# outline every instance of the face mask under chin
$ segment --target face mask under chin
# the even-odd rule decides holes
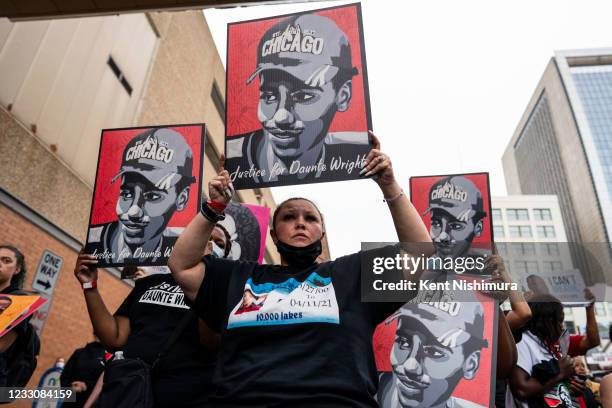
[[[304,247],[296,247],[285,243],[279,240],[276,243],[277,249],[282,258],[288,265],[302,268],[310,266],[314,264],[317,258],[322,253],[322,246],[320,238],[319,240],[315,241],[309,245]]]

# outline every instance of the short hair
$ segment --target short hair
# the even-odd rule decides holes
[[[12,245],[8,244],[0,244],[0,249],[7,249],[13,252],[15,256],[17,265],[20,269],[20,272],[12,276],[10,283],[10,285],[21,289],[25,280],[26,272],[25,257],[21,251],[16,247]]]
[[[340,69],[336,75],[331,79],[332,87],[336,92],[348,81],[352,80],[353,76],[357,76],[358,72],[357,68],[345,69]]]
[[[467,331],[470,335],[470,338],[464,343],[463,348],[464,357],[468,357],[472,353],[488,347],[488,343],[484,336],[484,321],[485,317],[483,308],[479,308],[474,316],[474,321],[470,323],[466,321],[466,327]],[[480,332],[480,335],[476,334]]]
[[[321,220],[323,224],[323,216],[317,205],[311,200],[301,197],[294,197],[287,199],[280,203],[276,208],[273,214],[272,221],[272,229],[275,229],[276,225],[276,221],[278,216],[278,214],[283,207],[287,204],[292,201],[303,200],[308,202],[314,206],[318,213],[321,219]]]
[[[175,184],[176,190],[177,195],[178,195],[185,189],[190,187],[194,182],[191,178],[185,176],[181,176],[180,180]]]

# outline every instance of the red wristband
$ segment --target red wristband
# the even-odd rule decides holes
[[[212,200],[208,200],[207,203],[211,209],[212,209],[218,213],[223,213],[226,207],[226,204],[223,204]]]
[[[81,284],[83,290],[85,290],[97,288],[97,281],[92,281],[90,282],[86,282]]]

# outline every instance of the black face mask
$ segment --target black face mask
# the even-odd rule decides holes
[[[322,252],[322,247],[321,240],[318,240],[307,246],[303,247],[297,247],[289,245],[278,240],[276,244],[277,249],[283,259],[291,266],[303,268],[313,265],[316,259]]]

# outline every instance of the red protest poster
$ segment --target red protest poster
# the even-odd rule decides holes
[[[99,155],[85,252],[95,255],[99,261],[98,266],[153,265],[165,265],[181,231],[198,212],[201,199],[201,186],[204,152],[205,124],[189,124],[102,130]]]
[[[421,215],[425,224],[429,230],[436,249],[436,255],[441,258],[452,258],[484,256],[491,254],[493,235],[491,216],[491,203],[488,172],[479,173],[410,177],[410,200]]]
[[[336,7],[228,24],[227,66],[225,168],[230,172],[235,188],[239,189],[357,179],[365,156],[370,148],[367,131],[372,128],[368,90],[367,73],[360,4],[351,4]]]
[[[249,204],[244,204],[233,202],[225,209],[226,217],[220,224],[228,231],[231,239],[230,259],[248,261],[254,261],[261,264],[264,257],[268,226],[270,221],[270,209],[266,207]]]
[[[466,298],[467,293],[455,293],[460,301],[453,300],[453,292],[423,291],[376,328],[373,338],[373,346],[377,369],[380,377],[377,398],[381,408],[426,407],[451,406],[489,407],[494,405],[496,360],[497,354],[497,328],[498,310],[497,303],[479,293],[474,292],[471,299]],[[451,279],[474,279],[462,277],[455,277]]]

